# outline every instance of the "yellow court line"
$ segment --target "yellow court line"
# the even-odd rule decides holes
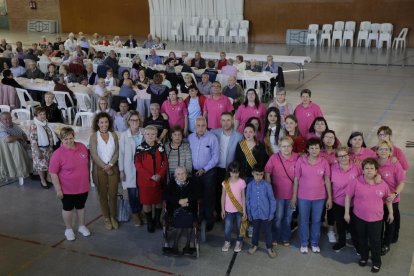
[[[12,276],[23,270],[29,266],[37,260],[43,257],[49,253],[50,250],[51,252],[51,248],[48,247],[48,248],[41,252],[37,255],[29,259],[22,264],[16,269],[15,270],[10,272],[6,275],[11,276]]]

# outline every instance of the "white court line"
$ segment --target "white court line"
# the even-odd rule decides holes
[[[414,253],[413,251],[411,266],[409,273],[409,276],[414,276]]]

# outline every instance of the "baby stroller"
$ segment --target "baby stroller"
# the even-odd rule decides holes
[[[169,255],[178,256],[185,255],[196,258],[199,258],[200,251],[199,240],[199,224],[198,217],[199,203],[197,203],[197,215],[196,215],[185,207],[180,207],[174,210],[169,207],[167,202],[164,202],[164,213],[165,211],[163,222],[163,255]],[[187,238],[186,245],[180,253],[179,248],[179,243],[182,232],[187,232]],[[175,236],[172,247],[168,237],[173,234],[175,231]]]

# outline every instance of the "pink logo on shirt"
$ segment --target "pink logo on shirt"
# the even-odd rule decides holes
[[[306,115],[308,117],[312,116],[313,115],[309,112],[307,112]]]
[[[317,172],[318,175],[324,175],[324,170],[318,169]]]
[[[79,156],[84,159],[88,158],[87,157],[87,154],[83,153],[80,153]]]
[[[384,174],[384,178],[390,177],[391,175],[392,174],[388,171],[387,170]]]
[[[218,107],[219,109],[223,109],[225,107],[221,104],[219,104]]]
[[[376,190],[376,195],[377,195],[381,198],[385,197],[384,196],[384,192],[381,190]]]

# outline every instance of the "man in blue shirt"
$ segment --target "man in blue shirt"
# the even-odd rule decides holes
[[[273,92],[273,89],[275,86],[277,82],[280,89],[281,87],[285,87],[284,77],[283,73],[283,69],[277,63],[273,61],[273,57],[272,55],[268,55],[267,58],[267,63],[263,66],[262,70],[263,72],[267,71],[273,73],[277,73],[277,74],[276,78],[272,78],[271,81],[271,92]]]
[[[155,49],[151,49],[150,52],[150,56],[149,54],[146,60],[147,61],[149,66],[151,67],[155,65],[161,64],[162,62],[161,63],[161,58],[157,55]]]
[[[119,92],[119,96],[126,97],[124,98],[129,98],[132,103],[133,101],[133,99],[136,94],[135,90],[133,88],[133,84],[131,79],[125,79],[122,86],[121,87]]]
[[[122,132],[124,132],[127,128],[125,121],[129,106],[128,107],[128,102],[124,99],[122,99],[119,104],[119,108],[120,110],[117,114],[114,121],[114,125],[115,131]]]
[[[196,132],[191,134],[189,137],[189,141],[192,154],[193,166],[193,174],[196,180],[199,184],[202,190],[202,204],[200,212],[202,217],[206,220],[207,225],[206,226],[207,231],[211,231],[214,226],[214,217],[215,195],[216,173],[215,165],[217,165],[219,158],[219,145],[216,136],[207,130],[207,123],[205,117],[199,117],[196,119],[195,126]]]

